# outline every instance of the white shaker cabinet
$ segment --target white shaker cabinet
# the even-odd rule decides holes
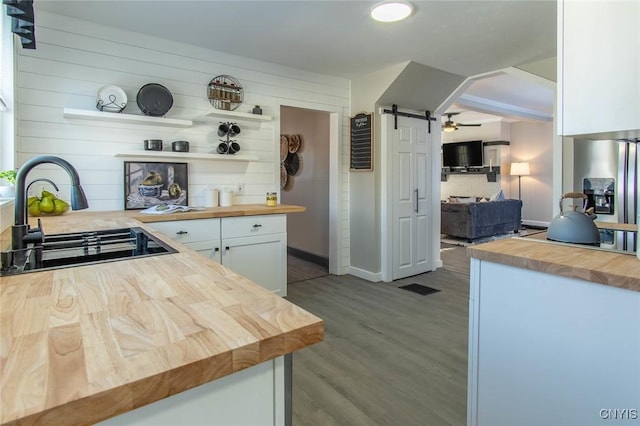
[[[629,137],[640,128],[640,50],[640,0],[610,1],[558,0],[558,133],[567,136],[575,135],[598,134],[604,138]]]
[[[220,263],[221,262],[220,249],[221,244],[220,239],[220,219],[216,218],[210,219],[199,219],[148,223],[149,226],[163,233],[177,242],[184,244],[188,247]]]
[[[222,218],[222,264],[237,273],[259,284],[278,295],[286,296],[287,241],[286,230],[286,215],[263,215],[257,216]]]
[[[287,284],[286,276],[287,256],[286,214],[278,215],[263,215],[206,219],[155,222],[148,225],[194,250],[218,262],[239,274],[281,296],[286,296]]]

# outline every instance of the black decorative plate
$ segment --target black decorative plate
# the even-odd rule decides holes
[[[286,158],[283,163],[287,173],[288,174],[293,176],[294,175],[298,172],[299,166],[299,158],[297,154],[298,153],[288,153]]]
[[[156,83],[150,83],[143,86],[138,92],[136,100],[138,106],[143,113],[148,116],[158,117],[163,116],[170,110],[173,104],[173,98],[170,91],[165,87]]]

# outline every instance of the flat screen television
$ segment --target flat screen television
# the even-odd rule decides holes
[[[483,167],[483,145],[481,140],[477,141],[471,141],[446,143],[442,145],[443,157],[443,167]]]

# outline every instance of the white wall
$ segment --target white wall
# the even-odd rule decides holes
[[[174,140],[189,140],[192,152],[213,152],[219,141],[215,132],[219,119],[204,117],[212,109],[206,97],[206,85],[215,75],[228,74],[238,78],[244,89],[245,100],[238,110],[248,112],[256,104],[262,105],[264,115],[274,116],[272,122],[239,122],[242,132],[238,139],[243,153],[258,156],[258,162],[225,162],[189,160],[189,204],[199,204],[201,191],[208,186],[224,187],[245,183],[245,195],[236,199],[236,204],[263,203],[266,191],[279,191],[279,109],[273,106],[288,100],[334,106],[340,110],[341,144],[348,136],[350,84],[348,80],[299,70],[88,23],[35,10],[38,16],[38,49],[17,51],[18,74],[17,79],[19,125],[17,147],[17,165],[36,155],[51,154],[65,158],[77,167],[92,210],[118,210],[123,208],[123,158],[114,157],[116,153],[142,149],[143,139],[157,138],[169,143]],[[138,89],[149,82],[161,83],[173,93],[174,103],[166,117],[194,120],[194,126],[184,129],[136,125],[111,124],[63,118],[63,107],[95,110],[96,94],[101,85],[115,84],[123,88],[130,100],[124,113],[141,114],[135,101]],[[43,165],[33,170],[28,180],[46,176],[60,185],[62,198],[68,198],[68,177],[55,166]],[[339,186],[348,188],[348,154],[339,163]],[[339,221],[348,216],[349,202],[340,203]],[[349,247],[347,231],[337,246],[341,248]],[[339,261],[338,271],[344,271],[347,264]]]
[[[404,62],[353,80],[352,85],[352,115],[362,112],[374,113],[374,158],[373,171],[355,171],[349,173],[350,205],[351,266],[367,272],[376,273],[381,272],[381,185],[380,178],[381,152],[380,117],[376,110],[376,102],[393,81],[409,63]]]
[[[300,250],[325,258],[329,259],[329,114],[325,112],[319,112],[296,108],[282,107],[281,112],[280,133],[285,134],[301,134],[303,141],[298,154],[300,161],[300,167],[296,176],[289,176],[289,180],[285,189],[281,191],[281,203],[299,205],[306,207],[306,212],[290,215],[287,222],[288,246]]]
[[[553,217],[554,205],[558,203],[553,196],[553,154],[554,134],[552,122],[520,122],[511,124],[511,162],[529,162],[531,175],[521,177],[523,209],[522,214],[523,223],[541,226],[547,226]],[[516,176],[510,176],[510,193],[517,197],[518,187],[518,180]]]

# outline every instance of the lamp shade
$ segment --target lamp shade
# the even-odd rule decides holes
[[[521,176],[529,175],[530,174],[530,170],[529,163],[525,162],[513,162],[515,163],[511,163],[510,174],[510,175]]]

